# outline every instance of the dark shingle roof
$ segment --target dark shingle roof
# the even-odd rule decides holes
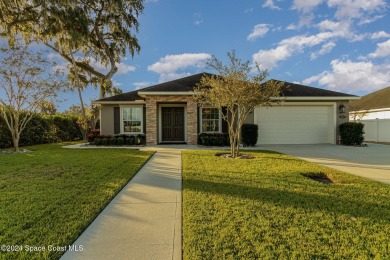
[[[98,100],[96,101],[130,101],[139,100],[144,99],[138,95],[138,91],[145,92],[192,92],[197,83],[199,83],[203,75],[209,76],[214,74],[204,73],[200,73],[194,75],[159,84],[145,88],[126,93],[121,94],[114,96]],[[281,90],[281,95],[285,97],[315,97],[319,96],[324,97],[356,97],[348,94],[312,87],[293,83],[285,82]],[[282,81],[274,80],[280,82]]]
[[[324,97],[356,97],[356,96],[339,92],[312,87],[298,84],[294,83],[284,82],[284,84],[281,89],[281,95],[287,97],[319,97],[317,96]],[[278,82],[282,82],[284,81],[274,80],[274,81]]]
[[[364,96],[359,100],[355,101],[351,101],[351,108],[355,110],[368,110],[373,109],[390,108],[390,86],[385,88],[384,88],[377,91]]]
[[[107,101],[119,101],[117,102],[124,101],[128,101],[143,100],[143,98],[138,95],[138,91],[140,90],[137,90],[125,93],[124,93],[109,97],[101,99],[100,99],[94,102]]]

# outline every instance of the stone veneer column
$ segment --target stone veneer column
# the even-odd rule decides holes
[[[146,97],[146,145],[153,145],[158,143],[158,107],[158,103],[169,103],[173,104],[177,102],[181,104],[184,102],[186,103],[187,110],[185,115],[187,124],[186,131],[187,129],[187,143],[193,145],[197,144],[197,125],[198,121],[197,112],[197,104],[193,97],[184,95],[176,96],[150,96]]]
[[[146,144],[149,145],[157,144],[157,115],[158,117],[157,105],[156,101],[154,97],[147,97],[146,100]]]
[[[191,96],[187,101],[187,143],[192,145],[196,145],[197,143],[198,136],[197,131],[198,118],[197,113],[197,104],[194,99]]]

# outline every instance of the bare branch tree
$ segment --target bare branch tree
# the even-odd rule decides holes
[[[273,97],[279,96],[281,84],[273,81],[264,82],[268,75],[268,71],[262,71],[257,64],[255,73],[248,60],[244,62],[237,58],[234,50],[230,53],[228,53],[228,64],[224,64],[214,56],[207,62],[207,67],[214,70],[220,75],[203,76],[199,85],[195,90],[195,96],[197,100],[202,106],[209,105],[219,108],[223,107],[227,109],[222,113],[222,117],[228,124],[228,128],[231,147],[231,155],[233,158],[239,155],[239,148],[241,128],[249,113],[256,107],[270,105]]]
[[[0,114],[4,119],[11,133],[12,138],[15,151],[19,151],[19,140],[21,135],[27,124],[36,112],[41,108],[42,104],[55,97],[59,91],[64,89],[67,83],[58,71],[53,71],[54,64],[47,61],[43,56],[43,52],[32,52],[25,46],[15,45],[12,47],[2,47],[0,51],[2,58],[0,62]]]

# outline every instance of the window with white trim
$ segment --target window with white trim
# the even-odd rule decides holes
[[[221,120],[220,109],[212,107],[202,107],[201,110],[201,131],[204,132],[221,132]]]
[[[139,133],[143,133],[143,108],[141,107],[123,107],[122,110],[122,133],[132,133],[130,134]]]

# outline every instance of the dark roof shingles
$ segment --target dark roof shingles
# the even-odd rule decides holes
[[[159,84],[141,89],[98,100],[99,101],[129,101],[142,100],[143,98],[138,95],[138,91],[145,92],[189,92],[193,90],[200,81],[203,75],[213,75],[208,73],[200,73],[194,75]],[[347,94],[323,89],[311,87],[294,83],[285,82],[281,89],[281,95],[285,97],[314,97],[318,96],[327,97],[354,97],[354,95]],[[282,81],[274,80],[278,82]]]

